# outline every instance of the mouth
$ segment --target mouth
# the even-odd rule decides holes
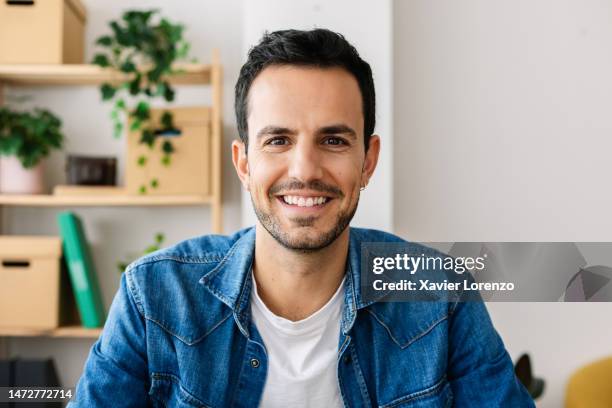
[[[318,210],[326,207],[333,198],[325,196],[321,196],[287,195],[283,195],[279,196],[276,196],[277,199],[284,207],[295,210],[307,211]]]

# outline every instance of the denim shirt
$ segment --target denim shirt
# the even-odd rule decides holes
[[[250,317],[251,276],[249,272],[254,258],[255,228],[248,228],[229,236],[209,235],[191,239],[141,258],[130,265],[124,273],[101,336],[92,347],[70,407],[258,407],[265,383],[268,364],[265,345]],[[346,407],[534,407],[533,401],[514,375],[512,362],[482,302],[364,302],[360,294],[360,242],[404,242],[399,237],[379,231],[351,228],[346,273],[344,302],[338,341],[337,376],[342,398]]]

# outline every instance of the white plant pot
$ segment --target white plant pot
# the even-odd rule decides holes
[[[40,194],[44,192],[43,173],[43,165],[42,161],[36,166],[29,169],[25,169],[17,157],[13,156],[0,156],[0,193],[7,194]]]

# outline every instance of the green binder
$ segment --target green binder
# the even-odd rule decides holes
[[[63,241],[64,257],[66,261],[71,282],[81,320],[83,326],[89,328],[101,327],[104,323],[105,313],[96,273],[80,217],[73,213],[68,211],[58,214],[58,220],[60,232]]]

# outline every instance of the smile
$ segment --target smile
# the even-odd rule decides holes
[[[319,196],[304,196],[287,195],[280,197],[284,203],[292,206],[301,207],[313,207],[322,206],[326,204],[330,199],[329,197]]]

